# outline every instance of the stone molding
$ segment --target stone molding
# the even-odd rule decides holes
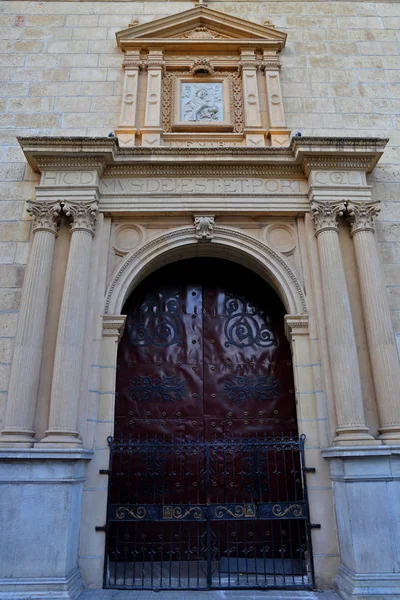
[[[126,315],[103,315],[103,337],[116,338],[117,342],[122,337],[125,325]]]
[[[368,231],[375,232],[374,219],[379,213],[381,209],[378,202],[374,201],[368,202],[357,202],[347,201],[347,210],[348,220],[350,227],[350,233],[353,237],[357,232],[364,231]]]
[[[198,241],[202,241],[204,242],[212,240],[214,231],[215,220],[215,216],[195,216],[194,219],[195,234]]]
[[[29,215],[33,217],[33,225],[32,229],[33,233],[40,231],[48,231],[56,236],[59,228],[60,214],[62,210],[62,204],[57,200],[52,202],[50,201],[42,202],[28,201],[27,211]]]
[[[289,314],[284,316],[285,326],[285,334],[289,341],[292,341],[293,337],[300,335],[308,335],[309,331],[309,320],[307,314],[293,315]]]
[[[300,314],[307,313],[306,297],[299,279],[291,267],[280,253],[274,250],[266,244],[238,230],[225,227],[214,226],[213,239],[211,244],[202,244],[206,255],[213,256],[225,256],[228,251],[237,257],[238,262],[245,260],[247,265],[252,261],[254,265],[254,270],[271,282],[280,293],[288,313],[293,314]],[[148,265],[152,264],[156,269],[157,257],[162,257],[165,265],[166,254],[170,253],[171,261],[174,260],[174,252],[178,252],[180,257],[198,255],[197,245],[198,241],[195,234],[194,226],[181,228],[164,233],[149,241],[129,254],[123,263],[119,265],[114,273],[106,294],[104,314],[118,314],[121,310],[126,299],[140,274],[145,269],[148,275]]]
[[[88,161],[95,159],[99,165],[115,166],[145,164],[147,159],[157,155],[157,162],[165,164],[176,162],[176,156],[182,157],[180,163],[185,163],[189,170],[192,164],[196,169],[199,164],[208,165],[220,164],[222,174],[225,164],[229,164],[228,168],[232,169],[232,161],[230,165],[225,158],[233,156],[236,160],[252,167],[259,164],[263,168],[280,166],[301,168],[306,171],[305,162],[314,156],[322,160],[324,168],[337,170],[338,168],[360,170],[365,173],[371,172],[383,153],[388,140],[379,138],[293,138],[289,147],[247,147],[243,146],[225,147],[191,147],[187,148],[165,147],[135,147],[121,148],[116,138],[58,137],[19,137],[19,142],[30,165],[35,172],[44,171],[42,159],[46,161],[46,169],[59,169],[62,164],[66,169],[75,168],[88,168]],[[363,160],[359,161],[360,155]]]

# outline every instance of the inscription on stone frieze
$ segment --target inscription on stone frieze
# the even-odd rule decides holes
[[[354,186],[361,185],[365,183],[365,174],[360,172],[354,171],[329,171],[326,170],[322,171],[316,171],[312,173],[311,179],[314,184],[321,185],[337,185]]]
[[[42,173],[41,184],[44,185],[63,186],[66,185],[89,185],[95,182],[95,173],[88,171],[47,171]]]
[[[307,183],[302,180],[246,178],[139,178],[103,179],[100,184],[100,190],[103,195],[152,195],[156,194],[171,195],[237,195],[306,194],[308,189]]]

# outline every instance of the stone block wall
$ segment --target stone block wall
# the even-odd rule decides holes
[[[105,136],[117,126],[122,85],[121,52],[116,48],[115,33],[135,20],[141,23],[192,8],[193,2],[146,2],[124,1],[102,2],[4,0],[0,7],[0,244],[0,428],[7,391],[21,287],[28,251],[30,220],[24,209],[24,202],[33,197],[38,177],[27,166],[15,136],[38,135],[65,136]],[[312,1],[246,1],[239,2],[209,2],[208,7],[260,23],[268,19],[279,29],[288,33],[287,45],[281,56],[282,66],[281,80],[288,127],[305,135],[390,137],[390,144],[379,166],[369,178],[376,198],[382,200],[382,210],[378,224],[378,238],[400,352],[400,4],[396,2]]]

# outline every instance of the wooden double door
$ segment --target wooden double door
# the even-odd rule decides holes
[[[127,320],[118,355],[115,438],[134,435],[206,440],[222,436],[297,435],[297,429],[293,377],[290,348],[284,333],[284,307],[272,288],[256,274],[234,263],[218,259],[197,258],[175,263],[154,272],[135,290],[124,307]]]

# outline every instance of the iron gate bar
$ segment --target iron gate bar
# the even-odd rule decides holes
[[[141,437],[116,440],[108,438],[110,449],[109,493],[106,528],[106,555],[103,587],[122,589],[237,589],[248,588],[271,589],[313,589],[315,585],[304,456],[305,437],[220,438],[209,441]]]

